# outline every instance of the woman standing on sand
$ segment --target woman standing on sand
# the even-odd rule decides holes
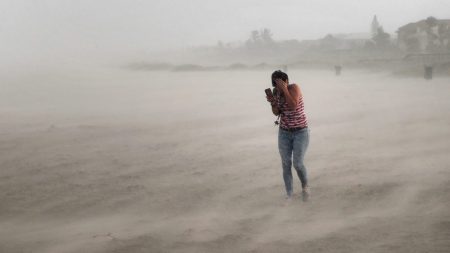
[[[303,162],[304,158],[309,142],[309,131],[306,116],[304,110],[303,97],[298,84],[289,84],[288,74],[278,70],[273,73],[271,77],[274,88],[274,96],[267,96],[267,99],[271,104],[273,114],[280,117],[278,140],[278,146],[281,158],[283,171],[283,177],[287,194],[287,198],[291,199],[293,194],[292,162],[302,185],[302,197],[303,201],[307,201],[310,195],[308,185],[307,172]]]

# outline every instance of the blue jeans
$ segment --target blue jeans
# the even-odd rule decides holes
[[[279,128],[278,141],[278,145],[282,163],[283,173],[283,177],[287,194],[289,196],[291,196],[293,192],[293,181],[291,168],[292,166],[292,159],[293,161],[293,165],[301,182],[302,188],[308,186],[307,176],[307,172],[303,162],[306,151],[309,144],[309,128],[303,128],[305,129],[298,130],[294,132],[290,132]]]

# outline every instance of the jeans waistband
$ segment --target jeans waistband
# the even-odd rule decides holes
[[[284,128],[280,126],[280,129],[286,131],[290,132],[294,132],[302,130],[308,128],[306,127],[289,128]]]

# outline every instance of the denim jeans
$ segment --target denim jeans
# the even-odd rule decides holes
[[[290,132],[279,128],[278,141],[278,145],[282,163],[283,173],[283,177],[287,194],[289,196],[291,196],[293,192],[293,181],[291,168],[292,166],[292,162],[293,160],[293,165],[301,182],[302,188],[308,186],[307,176],[307,172],[303,162],[306,151],[309,144],[309,128],[303,128],[305,129],[298,130],[294,132]]]

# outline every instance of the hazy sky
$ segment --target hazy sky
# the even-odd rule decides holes
[[[322,37],[328,33],[368,32],[371,20],[375,14],[387,32],[394,33],[399,26],[425,18],[432,15],[438,18],[450,19],[450,0],[375,0],[371,1],[361,0],[230,0],[215,1],[211,0],[45,0],[0,0],[0,53],[24,59],[49,55],[71,54],[88,55],[95,53],[106,53],[145,52],[173,48],[184,48],[192,46],[215,44],[219,40],[226,42],[247,40],[251,30],[266,28],[272,29],[275,39],[314,39]]]

